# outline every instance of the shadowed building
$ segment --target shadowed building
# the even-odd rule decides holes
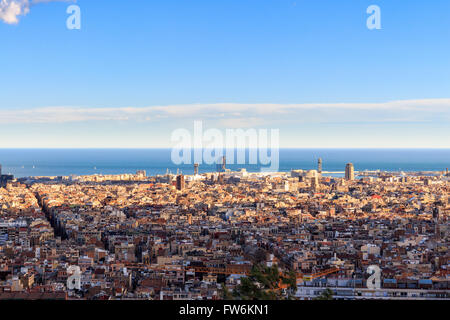
[[[14,176],[12,175],[3,175],[2,172],[2,166],[0,163],[0,188],[6,187],[8,181],[14,180]]]
[[[181,190],[180,191],[184,190],[185,186],[185,181],[184,176],[185,175],[181,174],[177,176],[176,181],[176,186],[177,190]]]
[[[345,179],[349,181],[354,180],[354,165],[352,163],[348,163],[346,164],[345,173]]]

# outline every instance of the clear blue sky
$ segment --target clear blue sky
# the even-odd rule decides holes
[[[450,1],[446,0],[207,0],[128,0],[77,0],[81,10],[81,30],[67,30],[66,25],[68,2],[34,3],[16,25],[0,22],[0,118],[0,147],[101,147],[158,147],[167,145],[172,130],[181,127],[192,128],[193,119],[203,120],[206,126],[222,128],[231,127],[280,128],[281,146],[291,147],[450,147]],[[381,30],[370,30],[366,27],[367,7],[376,3],[381,9]],[[293,109],[277,115],[261,111],[259,105],[274,104],[273,110],[286,110],[286,105],[296,105]],[[195,104],[195,108],[182,117],[159,106],[189,110]],[[58,117],[48,108],[57,108]]]

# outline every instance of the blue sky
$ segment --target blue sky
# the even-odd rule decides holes
[[[178,128],[192,129],[194,120],[203,120],[205,127],[224,128],[280,128],[281,147],[450,147],[450,1],[446,0],[339,0],[166,0],[162,1],[144,0],[79,0],[75,3],[81,8],[81,30],[68,30],[66,8],[72,3],[63,1],[27,4],[34,0],[15,0],[28,8],[28,13],[18,16],[18,23],[0,22],[0,137],[0,147],[170,147],[170,133]],[[381,30],[368,30],[366,8],[373,3],[381,8]]]

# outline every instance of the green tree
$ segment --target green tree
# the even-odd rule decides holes
[[[276,265],[269,267],[259,264],[254,264],[248,277],[241,278],[241,283],[233,290],[233,295],[236,299],[245,300],[276,300],[287,299],[279,285],[283,284],[288,285],[288,298],[296,288],[296,278],[295,273],[291,272],[286,276],[282,275]]]
[[[322,292],[319,296],[314,299],[315,300],[333,300],[333,291],[330,289],[328,288]]]
[[[297,291],[297,277],[295,272],[294,271],[290,271],[287,275],[287,277],[284,277],[282,280],[283,283],[287,285],[288,285],[288,294],[289,298],[293,298],[291,297],[294,296]]]
[[[234,300],[234,296],[233,295],[228,289],[224,283],[222,283],[222,296],[223,300]]]
[[[255,250],[254,257],[253,257],[256,264],[258,264],[264,262],[266,259],[266,251],[264,249],[260,248],[259,248]]]

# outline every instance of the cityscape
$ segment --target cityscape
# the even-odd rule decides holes
[[[42,313],[64,319],[70,316],[102,318],[126,312],[125,317],[153,316],[181,319],[281,318],[311,314],[325,318],[340,316],[392,316],[389,305],[404,319],[426,309],[447,315],[450,298],[450,85],[450,0],[381,0],[105,0],[0,0],[0,304],[5,318],[7,308],[27,319]]]
[[[11,175],[1,175],[0,204],[0,299],[109,300],[223,300],[264,298],[310,300],[330,298],[345,300],[371,299],[450,300],[449,273],[450,177],[448,169],[435,173],[409,172],[357,171],[352,163],[346,164],[344,177],[329,177],[323,169],[323,160],[318,158],[316,170],[293,170],[289,172],[263,173],[228,170],[225,157],[216,172],[198,174],[199,164],[194,164],[194,175],[172,174],[149,176],[143,170],[135,174],[15,178]],[[263,277],[275,269],[280,278],[271,285],[249,289],[248,284],[256,277]],[[376,274],[369,271],[370,266],[379,270]]]

